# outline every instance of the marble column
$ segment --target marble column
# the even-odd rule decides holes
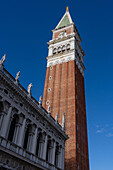
[[[43,154],[43,159],[46,160],[47,147],[47,143],[48,137],[46,134],[45,137],[44,147]]]
[[[31,152],[31,149],[33,137],[33,133],[31,132],[29,132],[28,137],[27,147],[27,151]]]
[[[6,137],[8,133],[7,134],[8,130],[8,126],[10,122],[11,113],[12,111],[12,107],[9,107],[8,113],[4,115],[3,121],[0,134],[2,137],[6,138]]]
[[[17,122],[15,126],[14,134],[13,139],[13,143],[15,143],[16,145],[18,138],[18,136],[21,124]]]
[[[56,142],[54,141],[52,154],[52,162],[53,166],[55,163],[55,156],[56,146]]]
[[[39,144],[38,157],[43,158],[43,153],[44,145],[45,139],[44,141],[43,133],[42,135],[39,139]]]
[[[61,166],[62,170],[64,170],[64,166],[65,156],[65,146],[62,146],[61,151]]]
[[[38,130],[36,126],[34,137],[33,135],[33,140],[31,148],[31,153],[36,154],[37,141]]]
[[[23,118],[23,121],[19,131],[18,135],[17,146],[18,144],[21,148],[23,146],[23,142],[25,130],[26,120],[27,119]]]
[[[59,145],[57,145],[56,150],[56,156],[55,154],[56,158],[56,165],[59,169],[60,165],[60,149]]]
[[[59,145],[58,152],[58,167],[61,168],[61,147]]]
[[[53,153],[53,140],[51,140],[49,144],[48,153],[48,162],[52,163],[52,161],[53,157],[52,159]]]
[[[0,131],[2,126],[2,125],[5,112],[4,114],[3,110],[0,114]]]
[[[58,155],[57,151],[55,157],[56,167],[58,167]]]

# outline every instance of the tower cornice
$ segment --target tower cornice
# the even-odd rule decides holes
[[[76,54],[76,50],[72,49],[74,50],[70,50],[69,52],[65,52],[61,54],[57,54],[46,57],[47,61],[47,67],[53,66],[59,64],[66,63],[70,61],[75,61],[78,67],[78,68],[80,71],[83,77],[84,75],[84,73],[85,67],[83,63],[80,59],[78,55]]]

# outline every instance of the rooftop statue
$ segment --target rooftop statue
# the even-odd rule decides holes
[[[39,101],[40,106],[42,102],[42,96],[40,96]]]
[[[33,86],[31,82],[28,86],[28,93],[30,96],[31,92],[31,87]]]
[[[6,54],[4,54],[4,55],[0,61],[0,65],[1,65],[5,62],[6,58]]]
[[[15,77],[16,82],[17,82],[20,76],[20,70],[16,75],[16,79]]]

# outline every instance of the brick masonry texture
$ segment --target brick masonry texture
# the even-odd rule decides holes
[[[57,112],[58,114],[58,121],[61,125],[62,121],[62,117],[64,112],[65,112],[65,122],[66,134],[68,134],[69,138],[66,142],[65,155],[65,170],[77,170],[79,166],[79,170],[89,170],[89,161],[88,150],[87,129],[86,113],[85,100],[84,79],[84,78],[80,72],[75,62],[76,61],[68,61],[70,62],[54,65],[52,70],[50,67],[47,67],[45,82],[44,92],[43,97],[43,106],[47,111],[48,105],[46,104],[47,100],[49,100],[51,115],[55,118]],[[48,88],[52,88],[50,92],[48,92]],[[53,77],[51,78],[53,79],[49,80],[49,76]]]

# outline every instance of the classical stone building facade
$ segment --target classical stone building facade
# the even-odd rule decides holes
[[[83,63],[84,57],[84,52],[81,46],[81,39],[78,30],[73,22],[69,12],[68,7],[65,13],[55,29],[53,31],[53,39],[48,42],[49,50],[47,60],[47,67],[45,83],[43,98],[43,106],[46,110],[49,104],[51,107],[51,113],[54,118],[57,112],[58,114],[58,120],[60,124],[62,120],[62,113],[65,112],[65,124],[66,132],[69,136],[69,141],[68,139],[66,143],[65,156],[65,170],[89,170],[88,142],[87,135],[87,130],[86,111],[85,100],[84,77],[84,72],[85,68]]]
[[[65,127],[64,114],[63,119],[62,126],[58,123],[57,118],[55,120],[51,115],[49,106],[47,111],[43,108],[41,102],[41,97],[39,103],[33,98],[31,94],[31,90],[32,84],[28,85],[28,91],[18,82],[19,76],[19,71],[17,74],[16,79],[4,68],[3,64],[5,60],[5,55],[0,61],[0,169],[3,170],[47,170],[45,169],[54,170],[63,170],[64,168],[65,141],[69,138],[65,133]]]

